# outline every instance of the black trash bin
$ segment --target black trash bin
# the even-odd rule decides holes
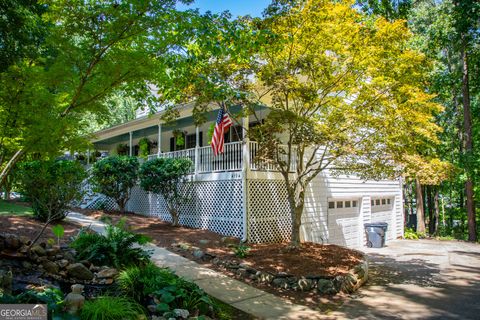
[[[385,243],[385,239],[387,228],[388,228],[388,224],[383,222],[380,222],[376,223],[368,223],[364,224],[366,234],[367,238],[367,244],[366,242],[367,247],[379,248],[384,247]]]

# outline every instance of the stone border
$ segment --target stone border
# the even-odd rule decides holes
[[[333,295],[340,292],[345,293],[352,293],[358,290],[368,279],[368,261],[366,255],[359,251],[363,258],[356,266],[349,270],[347,274],[339,276],[306,275],[299,278],[289,274],[282,272],[275,274],[257,270],[247,264],[235,259],[221,259],[211,254],[205,253],[197,248],[180,243],[174,246],[180,251],[188,251],[197,259],[208,261],[217,266],[235,274],[239,279],[246,279],[280,289],[296,291],[315,291],[321,294]]]

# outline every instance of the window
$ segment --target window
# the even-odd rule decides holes
[[[351,201],[345,201],[345,208],[350,208],[351,206]]]
[[[375,205],[380,205],[380,199],[376,199],[375,201]]]
[[[352,201],[352,207],[357,207],[357,201]]]
[[[381,201],[382,205],[385,205],[386,203],[386,199],[382,199]]]
[[[337,208],[343,208],[343,202],[341,201],[337,201]]]
[[[233,126],[228,130],[231,131],[231,141],[234,142],[238,141],[242,141],[243,137],[243,127],[241,126]]]
[[[371,200],[371,206],[374,206],[375,205],[375,201],[373,200]]]
[[[192,148],[195,148],[196,142],[196,134],[190,134],[186,136],[186,148],[188,149]]]
[[[387,204],[389,204],[390,206],[391,202],[391,199],[389,199],[391,198],[387,199]]]
[[[332,201],[328,203],[328,208],[330,209],[334,209],[335,207],[335,202]]]

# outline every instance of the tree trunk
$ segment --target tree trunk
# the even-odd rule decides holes
[[[428,227],[430,236],[431,235],[433,235],[435,231],[435,223],[434,214],[435,216],[434,209],[433,188],[432,186],[428,186],[426,188],[427,194],[428,212],[429,220]]]
[[[305,194],[303,190],[299,192],[298,200],[293,193],[289,193],[288,199],[290,206],[291,215],[292,223],[292,229],[291,238],[289,246],[291,248],[300,248],[301,246],[300,234],[301,220],[303,212],[304,206],[304,198]]]
[[[176,227],[179,226],[179,215],[177,210],[173,209],[172,210],[171,208],[170,213],[172,217],[172,226]]]
[[[8,162],[0,174],[0,190],[4,185],[8,176],[18,161],[20,161],[24,154],[25,154],[25,150],[23,148],[19,150],[14,154],[14,155]]]
[[[434,222],[435,220],[434,227],[434,234],[437,235],[439,234],[439,221],[440,217],[439,198],[439,192],[438,187],[435,187],[434,196]]]
[[[422,184],[421,186],[420,182],[418,178],[415,180],[416,186],[416,206],[417,226],[417,230],[415,230],[419,233],[425,233],[425,224],[423,195],[422,188]]]
[[[462,60],[463,64],[462,81],[462,97],[464,121],[464,148],[466,156],[466,164],[465,168],[467,176],[467,179],[465,183],[465,188],[466,204],[468,224],[468,241],[477,241],[476,218],[474,199],[474,189],[471,164],[473,151],[472,122],[469,89],[468,57],[465,33],[462,34]]]

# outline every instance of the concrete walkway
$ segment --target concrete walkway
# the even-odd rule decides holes
[[[230,278],[225,275],[202,266],[194,262],[162,248],[149,244],[144,247],[153,251],[151,260],[161,267],[167,267],[173,270],[178,275],[194,282],[208,294],[238,309],[254,316],[260,319],[326,319],[326,317],[315,311],[307,307],[293,304],[283,299],[250,286],[242,282]],[[67,219],[83,226],[90,226],[91,229],[102,234],[105,232],[105,224],[99,221],[75,212],[70,212]]]

